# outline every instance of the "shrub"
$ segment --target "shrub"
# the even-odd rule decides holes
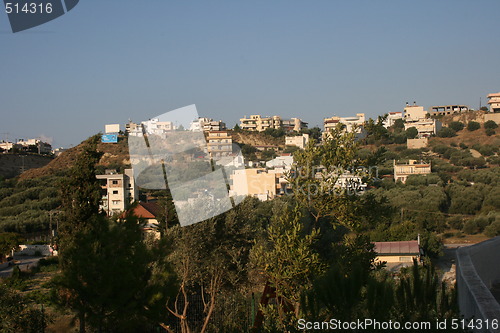
[[[495,121],[491,120],[486,121],[483,125],[483,127],[486,129],[494,129],[498,128],[498,126]]]
[[[468,147],[465,143],[461,142],[459,145],[460,148],[464,149],[468,149]]]
[[[465,127],[464,123],[457,121],[452,121],[448,126],[448,127],[457,132],[462,130]]]
[[[488,128],[485,130],[485,134],[488,136],[491,136],[496,134],[495,130],[490,128]]]
[[[499,166],[500,164],[500,156],[492,156],[488,158],[487,161],[490,165],[495,165]]]
[[[484,156],[490,156],[494,155],[494,150],[492,146],[488,145],[482,145],[478,150],[479,153]]]
[[[495,221],[485,228],[484,233],[486,236],[490,237],[494,237],[498,235],[500,235],[500,221]]]
[[[437,132],[437,136],[440,137],[446,138],[447,137],[452,137],[456,136],[456,134],[455,130],[452,129],[447,127],[443,127]]]
[[[417,137],[418,135],[418,131],[415,127],[411,127],[406,130],[406,137],[409,139],[413,139]]]
[[[467,130],[470,131],[474,131],[480,129],[480,123],[474,121],[470,121],[467,126]]]
[[[473,220],[468,220],[464,225],[462,229],[462,233],[463,232],[466,234],[473,234],[477,233],[477,229],[478,229],[475,221]]]

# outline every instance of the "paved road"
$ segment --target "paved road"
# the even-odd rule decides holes
[[[38,261],[43,258],[42,257],[21,256],[15,257],[14,258],[14,263],[23,271],[25,271],[34,266],[38,265]],[[12,273],[13,269],[14,266],[11,266],[0,271],[0,278],[3,278],[10,277]]]

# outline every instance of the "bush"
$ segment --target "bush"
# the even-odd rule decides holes
[[[483,127],[486,129],[494,129],[498,128],[498,126],[495,121],[491,120],[486,121],[483,125]]]
[[[490,237],[494,237],[500,235],[500,221],[495,221],[485,228],[484,233],[486,236]]]
[[[456,134],[455,130],[452,129],[447,127],[443,127],[437,132],[437,136],[440,137],[446,138],[447,137],[452,137],[456,136]]]
[[[496,131],[493,129],[489,128],[485,130],[485,134],[488,136],[491,136],[496,134]]]
[[[470,131],[474,131],[480,129],[481,126],[480,123],[474,121],[470,121],[467,126],[467,130]]]
[[[488,145],[482,145],[478,150],[479,153],[484,156],[490,156],[494,155],[494,148],[492,146]]]
[[[461,142],[459,145],[460,148],[464,149],[468,149],[468,147],[465,143]]]
[[[500,166],[500,156],[492,156],[488,158],[487,161],[490,165],[493,165]]]
[[[417,137],[418,135],[418,131],[415,127],[411,127],[406,130],[406,137],[409,139],[413,139]]]
[[[457,121],[453,121],[447,126],[456,132],[460,131],[465,127],[464,123]]]
[[[478,229],[475,221],[474,220],[470,220],[465,223],[463,229],[462,227],[462,232],[464,232],[466,234],[473,234],[477,233],[477,229]]]

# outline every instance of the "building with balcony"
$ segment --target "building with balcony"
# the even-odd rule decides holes
[[[125,211],[131,203],[138,199],[139,194],[138,189],[135,185],[135,183],[132,169],[125,169],[124,174],[120,174],[115,170],[106,170],[105,175],[96,175],[96,178],[100,181],[102,192],[102,198],[100,208],[109,216],[120,213]]]
[[[431,164],[429,163],[418,162],[415,160],[411,160],[407,163],[397,163],[395,159],[393,163],[394,167],[394,178],[395,182],[400,181],[405,184],[408,176],[413,175],[422,175],[431,173]]]
[[[394,125],[396,120],[401,119],[403,119],[403,112],[389,112],[387,115],[387,117],[383,124],[384,124],[385,129]]]
[[[207,133],[206,137],[207,143],[207,153],[212,157],[220,157],[229,156],[233,153],[232,140],[232,136],[226,131],[211,131]]]
[[[492,93],[488,95],[487,95],[489,107],[489,111],[493,113],[500,113],[500,92],[498,93]]]
[[[411,122],[407,121],[404,125],[406,130],[412,127],[416,128],[418,132],[418,138],[427,138],[433,135],[436,135],[438,131],[442,128],[442,124],[439,120],[433,119],[429,119],[421,118],[420,120]]]
[[[203,117],[199,117],[199,118],[190,123],[190,127],[189,130],[192,131],[198,132],[202,131],[206,132],[213,131],[222,131],[226,130],[226,125],[222,120],[216,121],[210,118]]]
[[[364,124],[366,120],[364,113],[359,113],[354,117],[338,117],[336,116],[324,119],[324,127],[323,138],[327,137],[330,130],[336,128],[339,123],[343,125],[346,131],[349,132],[355,131],[357,139],[361,139],[365,138],[367,134],[364,128]]]
[[[232,183],[230,193],[231,195],[244,196],[253,196],[263,201],[275,198],[276,196],[283,195],[286,190],[288,182],[284,178],[281,172],[274,170],[268,170],[261,168],[253,168],[249,169],[235,170],[233,174],[230,176]]]
[[[403,116],[405,121],[409,122],[413,122],[417,121],[421,119],[425,119],[427,118],[429,113],[421,106],[418,106],[415,101],[414,104],[410,106],[407,102],[405,107],[404,110],[404,114]]]
[[[262,132],[269,128],[278,129],[282,129],[288,132],[293,131],[299,132],[302,128],[303,129],[307,128],[307,123],[298,118],[283,119],[279,116],[263,117],[260,115],[251,115],[249,119],[245,117],[240,119],[240,128],[245,130]]]

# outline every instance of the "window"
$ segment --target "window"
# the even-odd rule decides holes
[[[120,200],[112,200],[112,204],[115,205],[119,205],[120,204]]]
[[[113,180],[112,183],[113,185],[117,185],[118,184],[118,180]]]
[[[118,190],[113,190],[113,194],[118,194]]]

